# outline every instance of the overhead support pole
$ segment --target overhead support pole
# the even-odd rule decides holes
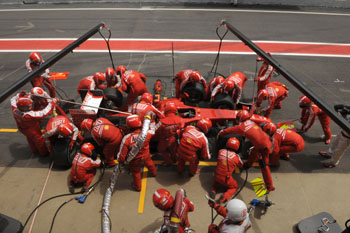
[[[247,46],[251,49],[258,55],[261,57],[272,66],[295,87],[302,93],[305,95],[319,107],[338,125],[348,133],[350,134],[350,124],[334,110],[329,106],[313,92],[297,79],[294,75],[289,72],[281,65],[264,51],[238,30],[230,24],[224,20],[220,22],[222,26],[223,25],[232,33],[242,41]]]
[[[71,52],[77,47],[80,45],[99,31],[105,27],[105,23],[101,23],[96,26],[83,35],[56,54],[50,58],[41,65],[35,69],[31,72],[30,72],[20,79],[13,84],[3,92],[0,95],[0,103],[1,103],[7,98],[28,82],[32,80],[33,78],[38,76],[42,74],[46,69],[50,67],[66,55]]]

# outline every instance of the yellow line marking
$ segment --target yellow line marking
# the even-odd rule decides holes
[[[146,192],[147,178],[147,174],[148,170],[145,166],[143,169],[143,176],[141,180],[141,190],[140,194],[139,201],[138,213],[143,213],[144,209],[145,196]]]
[[[0,129],[0,132],[16,132],[19,130],[17,129]]]

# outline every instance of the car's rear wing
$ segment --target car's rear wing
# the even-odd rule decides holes
[[[333,110],[333,108],[328,105],[320,98],[308,88],[274,59],[271,57],[264,51],[238,30],[230,24],[224,20],[220,23],[223,25],[231,32],[236,36],[258,55],[261,57],[272,66],[296,88],[305,95],[319,107],[329,116],[330,116],[333,121],[343,129],[349,133],[350,133],[350,124],[342,117]]]

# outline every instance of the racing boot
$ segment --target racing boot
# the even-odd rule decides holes
[[[335,166],[337,165],[332,162],[326,162],[322,164],[324,165],[324,167],[328,168],[332,168],[337,167]]]
[[[215,201],[216,191],[215,190],[211,190],[209,194],[210,198],[214,199]]]

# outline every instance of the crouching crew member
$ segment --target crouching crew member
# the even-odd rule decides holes
[[[281,158],[288,161],[290,157],[289,153],[298,152],[302,151],[304,148],[304,140],[301,135],[291,130],[287,129],[277,129],[276,125],[272,123],[268,123],[263,126],[263,130],[270,136],[273,144],[273,150],[270,156],[270,164],[273,166],[279,166],[279,159]]]
[[[117,156],[119,164],[123,165],[127,160],[130,161],[129,166],[131,172],[133,177],[132,187],[137,191],[141,191],[141,166],[145,165],[151,173],[152,176],[156,176],[156,168],[151,158],[149,148],[149,144],[152,134],[148,132],[144,135],[140,135],[141,133],[142,122],[138,115],[132,115],[127,117],[126,122],[127,128],[132,132],[126,135],[123,139],[121,143],[119,152]],[[139,144],[141,137],[143,141],[142,145]],[[138,148],[136,152],[132,152],[134,148]],[[128,157],[130,156],[134,156],[133,158]]]
[[[220,202],[223,203],[229,200],[234,195],[238,188],[238,185],[236,181],[232,176],[232,174],[236,167],[243,168],[243,163],[238,154],[236,154],[240,146],[240,141],[236,138],[232,137],[227,140],[226,145],[226,149],[221,149],[218,154],[217,165],[215,172],[214,180],[213,184],[213,188],[210,193],[210,197],[214,199],[217,191],[220,187],[224,187],[226,191],[220,198]]]
[[[84,143],[81,147],[80,152],[77,153],[73,159],[70,177],[69,192],[74,193],[75,186],[79,184],[83,184],[82,191],[87,190],[91,183],[96,173],[96,168],[101,165],[101,159],[97,158],[97,154],[94,147],[91,143]]]
[[[116,163],[114,160],[119,150],[121,141],[124,135],[121,129],[120,129],[107,119],[102,117],[98,118],[94,121],[91,119],[84,119],[81,124],[80,128],[84,131],[89,132],[99,147],[103,148],[103,155],[106,161],[106,167],[112,167],[116,165]]]
[[[175,82],[175,86],[176,98],[183,98],[185,97],[183,91],[183,90],[188,83],[193,83],[200,82],[202,83],[205,90],[205,93],[207,93],[207,91],[208,87],[206,82],[202,75],[197,71],[195,71],[190,69],[186,69],[177,73],[174,78]]]
[[[159,189],[154,192],[153,197],[153,203],[156,207],[164,212],[164,223],[160,228],[158,232],[160,233],[167,232],[170,228],[169,232],[173,232],[184,233],[189,231],[190,224],[188,218],[188,212],[194,212],[194,206],[192,202],[187,198],[186,193],[184,189],[179,189],[175,195],[175,200],[168,190],[163,189]]]
[[[193,176],[198,173],[199,173],[200,169],[198,168],[199,160],[199,152],[203,159],[208,160],[210,159],[211,155],[209,151],[208,139],[205,135],[209,130],[212,126],[212,122],[207,118],[203,118],[198,121],[196,125],[198,127],[192,126],[187,126],[184,130],[181,136],[180,144],[177,151],[179,156],[178,161],[178,165],[177,167],[178,173],[182,173],[185,167],[185,162],[187,161],[190,163],[189,168],[189,175]]]
[[[325,135],[325,144],[329,144],[331,139],[332,133],[331,134],[330,123],[330,117],[324,112],[307,97],[303,96],[299,98],[299,107],[302,108],[301,114],[300,121],[302,124],[300,131],[305,132],[307,132],[315,122],[316,116],[318,117]]]
[[[226,233],[230,232],[235,233],[246,233],[251,226],[251,223],[247,212],[247,208],[246,204],[242,201],[238,199],[231,199],[227,204],[226,208],[218,204],[211,200],[209,200],[209,206],[215,209],[218,214],[224,217],[224,218],[219,225],[213,224],[209,225],[208,233]]]
[[[48,122],[46,126],[46,130],[43,136],[50,141],[50,151],[51,153],[54,144],[60,135],[61,136],[67,138],[71,138],[69,145],[70,149],[72,149],[77,139],[80,144],[82,143],[84,139],[79,133],[79,131],[77,127],[72,123],[70,121],[67,117],[59,115],[59,116],[52,117]]]

